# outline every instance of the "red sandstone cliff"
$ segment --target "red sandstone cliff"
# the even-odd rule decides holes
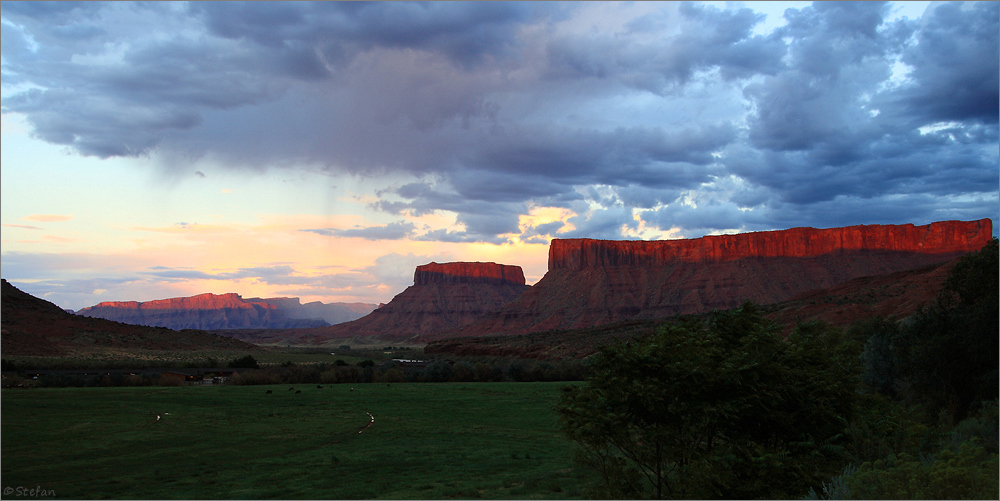
[[[375,308],[374,304],[359,308],[354,303],[341,307],[340,303],[325,305],[321,303],[301,305],[298,298],[243,299],[239,294],[231,293],[218,295],[208,293],[200,295],[142,302],[132,301],[121,301],[102,302],[97,305],[77,311],[77,315],[104,319],[137,325],[166,327],[172,329],[199,329],[203,330],[226,329],[303,328],[324,326],[330,323],[326,318],[339,318],[341,322],[356,319]]]
[[[520,267],[493,263],[456,262],[452,263],[434,263],[418,266],[414,274],[414,284],[396,296],[388,303],[357,320],[320,329],[311,329],[307,336],[315,342],[355,337],[376,338],[387,340],[419,340],[420,336],[431,335],[456,329],[469,324],[491,311],[501,308],[529,289]]]
[[[679,262],[701,263],[738,260],[749,258],[802,258],[849,252],[882,252],[936,254],[964,253],[978,250],[992,238],[992,222],[989,218],[970,222],[952,221],[938,222],[922,226],[906,225],[864,225],[825,229],[801,228],[730,235],[706,236],[702,238],[659,241],[615,241],[584,239],[555,239],[551,242],[549,254],[549,270],[560,269],[581,270],[585,268],[617,266],[650,267]]]
[[[446,284],[464,283],[525,285],[525,280],[522,269],[518,266],[505,265],[496,263],[464,262],[440,263],[431,262],[417,267],[414,276],[414,285]]]
[[[631,318],[656,318],[735,307],[748,299],[763,304],[779,302],[806,291],[828,287],[856,278],[891,273],[942,262],[982,247],[993,237],[991,219],[967,222],[949,221],[923,225],[871,225],[826,229],[805,228],[667,241],[608,241],[585,239],[552,240],[548,272],[537,284],[511,304],[462,329],[459,335],[514,334],[556,329],[586,328]]]

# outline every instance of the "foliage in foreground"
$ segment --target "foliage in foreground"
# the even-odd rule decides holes
[[[858,344],[844,340],[839,330],[816,324],[800,326],[784,341],[780,336],[780,326],[765,319],[758,308],[750,302],[737,309],[714,314],[707,322],[694,320],[664,326],[653,336],[605,347],[592,359],[590,375],[585,384],[566,388],[557,409],[564,432],[582,447],[577,459],[598,471],[603,482],[590,493],[596,497],[629,498],[781,498],[799,495],[841,469],[846,462],[844,430],[853,410],[859,384]]]
[[[840,475],[823,484],[820,490],[811,490],[809,499],[996,499],[1000,492],[998,455],[997,450],[998,424],[997,401],[983,404],[978,413],[946,432],[942,432],[940,427],[930,428],[905,418],[901,421],[908,424],[907,429],[897,430],[899,435],[916,438],[908,431],[923,428],[924,432],[917,442],[906,440],[895,450],[880,458],[851,465]],[[899,403],[892,403],[898,409],[902,407]]]
[[[942,415],[950,422],[957,423],[976,411],[982,402],[996,398],[1000,381],[998,377],[998,364],[1000,349],[998,333],[1000,260],[996,238],[979,251],[965,255],[953,268],[936,302],[899,324],[882,320],[865,326],[869,333],[864,348],[865,379],[875,390],[920,406],[925,412],[928,421],[937,423]]]
[[[849,335],[864,343],[862,377],[869,390],[847,432],[852,465],[842,474],[823,484],[821,490],[811,492],[813,498],[832,499],[998,499],[998,443],[1000,424],[997,407],[998,381],[998,303],[1000,263],[996,238],[979,251],[965,256],[954,266],[936,302],[900,323],[877,318],[852,327]]]

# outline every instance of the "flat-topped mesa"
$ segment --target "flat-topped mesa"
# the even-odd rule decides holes
[[[464,283],[475,284],[479,283],[500,285],[507,284],[524,286],[526,282],[522,270],[519,266],[499,264],[491,262],[462,262],[440,263],[433,262],[417,267],[414,274],[414,286],[437,284],[453,284]]]
[[[200,295],[149,301],[145,302],[129,301],[115,301],[103,302],[85,310],[104,308],[112,308],[138,310],[162,310],[166,309],[203,310],[212,310],[226,308],[262,308],[276,311],[277,307],[260,300],[244,300],[239,294],[229,293],[218,295],[210,293],[200,294]]]
[[[587,268],[622,266],[637,267],[655,266],[679,262],[719,262],[755,257],[812,257],[841,252],[862,251],[876,251],[930,254],[955,254],[979,250],[992,239],[992,221],[988,218],[975,221],[943,221],[921,226],[911,224],[897,225],[863,225],[824,229],[800,228],[729,235],[708,236],[692,239],[652,241],[616,241],[585,239],[553,239],[550,244],[548,269],[581,270]]]

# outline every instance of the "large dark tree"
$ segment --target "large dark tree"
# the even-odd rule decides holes
[[[998,276],[1000,269],[998,254],[998,242],[995,238],[981,250],[963,257],[952,270],[937,301],[904,323],[891,341],[901,385],[908,385],[912,390],[911,397],[922,402],[932,419],[943,411],[955,422],[961,421],[982,401],[996,399],[998,390],[998,329],[1000,325],[998,307]]]
[[[800,495],[845,465],[839,440],[858,392],[858,345],[843,338],[840,332],[818,324],[801,326],[785,341],[778,325],[765,319],[755,305],[749,303],[736,310],[717,313],[707,321],[691,320],[664,326],[653,336],[604,347],[593,357],[590,376],[584,385],[567,387],[557,408],[564,431],[582,447],[579,459],[597,470],[603,482],[596,495],[612,497],[732,498],[785,497]]]

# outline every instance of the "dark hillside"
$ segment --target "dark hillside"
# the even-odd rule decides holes
[[[111,350],[256,350],[261,348],[244,342],[196,330],[176,331],[164,328],[131,325],[103,319],[78,316],[66,312],[50,302],[37,298],[18,289],[5,280],[2,280],[2,310],[0,314],[0,323],[2,351],[4,356],[52,356],[79,355],[91,352]]]

